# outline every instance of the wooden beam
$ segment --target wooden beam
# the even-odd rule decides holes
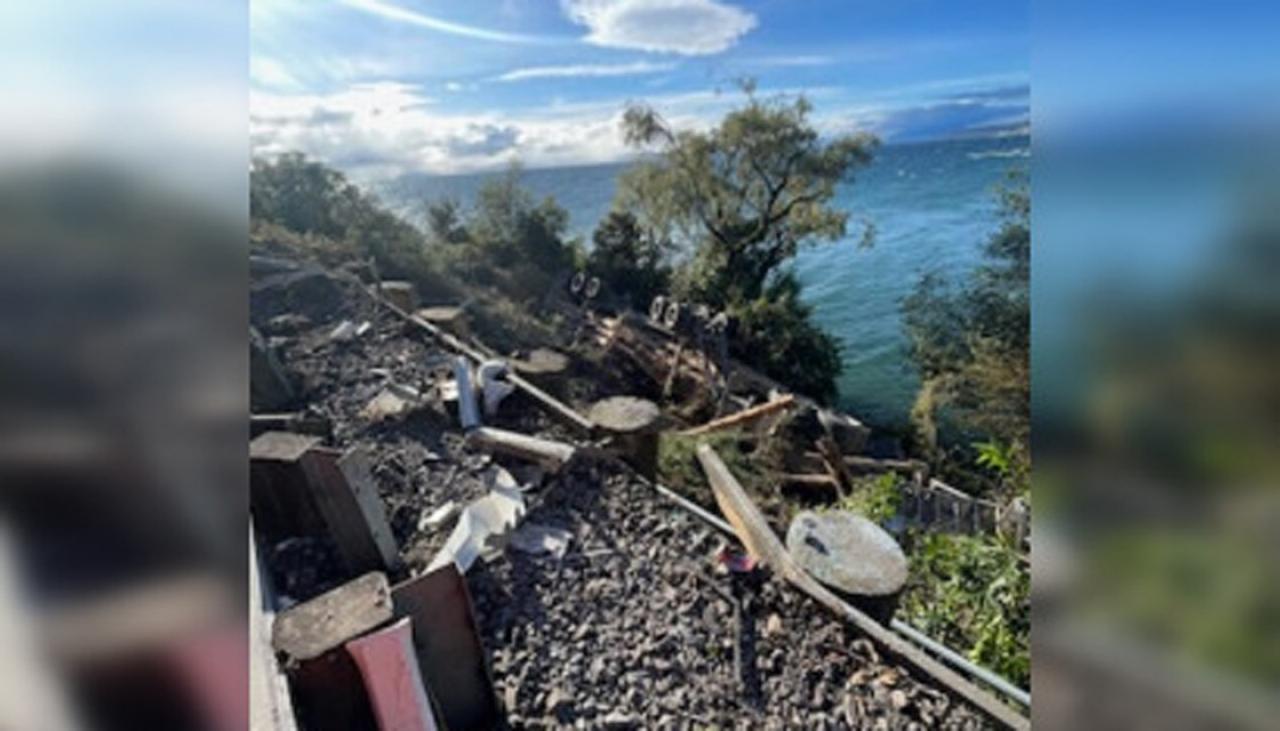
[[[1011,729],[1030,729],[1030,721],[986,691],[926,654],[903,638],[843,601],[798,566],[769,526],[763,515],[747,495],[715,451],[706,443],[697,447],[697,457],[712,487],[717,503],[748,551],[771,567],[774,572],[857,628],[892,654],[900,658],[978,708],[994,720]]]
[[[295,662],[316,658],[354,638],[388,622],[393,617],[393,605],[386,576],[380,572],[372,572],[351,581],[328,592],[280,613],[274,623],[272,644],[275,649]]]
[[[561,467],[575,456],[576,448],[572,445],[492,427],[480,426],[468,432],[468,439],[483,447],[499,453],[510,455],[538,463],[553,471]]]
[[[696,427],[679,432],[681,436],[695,436],[731,428],[750,422],[791,406],[795,401],[795,395],[787,394],[773,400],[711,421]]]

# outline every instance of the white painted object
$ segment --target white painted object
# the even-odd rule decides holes
[[[458,514],[459,507],[456,501],[451,500],[438,507],[431,513],[423,515],[419,522],[418,526],[419,530],[434,529],[439,527]]]
[[[495,485],[486,496],[470,503],[462,509],[458,522],[444,545],[433,559],[426,571],[432,571],[453,561],[464,575],[477,558],[491,559],[500,553],[508,535],[518,524],[526,510],[522,494],[516,489]]]
[[[349,320],[342,320],[329,334],[329,340],[336,342],[348,342],[355,338],[356,332],[356,326]]]
[[[507,363],[501,360],[488,360],[480,365],[477,372],[477,379],[483,396],[485,415],[492,418],[497,412],[499,404],[508,396],[515,391],[515,386],[505,379],[510,372]]]

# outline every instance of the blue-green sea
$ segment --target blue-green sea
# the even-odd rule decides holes
[[[883,426],[904,424],[919,381],[905,357],[899,304],[924,272],[935,270],[962,278],[980,261],[982,244],[998,224],[995,191],[1011,169],[1029,168],[1030,138],[1021,136],[992,139],[972,139],[883,146],[873,162],[840,187],[834,204],[851,214],[845,239],[802,250],[793,263],[817,322],[841,340],[845,367],[839,385],[842,408],[870,423]],[[525,171],[522,182],[539,197],[551,195],[570,212],[570,231],[588,241],[593,227],[609,210],[623,164]],[[378,192],[390,206],[412,217],[422,212],[425,202],[450,196],[468,205],[483,182],[486,175],[438,176],[410,175],[383,185]],[[872,248],[858,247],[867,221],[875,228]]]

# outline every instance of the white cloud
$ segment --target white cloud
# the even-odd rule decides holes
[[[790,56],[770,56],[751,59],[746,62],[750,65],[765,67],[815,67],[829,65],[834,63],[834,59],[828,56],[812,55],[794,55]]]
[[[532,67],[513,70],[496,77],[492,80],[504,82],[512,82],[531,79],[552,78],[608,77],[649,74],[673,70],[677,66],[673,63],[654,63],[641,61],[627,64],[595,64]]]
[[[721,52],[733,46],[744,35],[757,25],[757,18],[751,13],[715,0],[561,0],[562,8],[570,20],[587,28],[586,42],[601,46],[690,55],[707,55]]]
[[[391,20],[421,27],[448,34],[483,40],[507,43],[541,43],[553,40],[540,37],[498,31],[452,22],[407,9],[379,0],[340,0],[344,5]]]
[[[498,169],[515,159],[533,168],[611,162],[626,159],[636,152],[625,144],[620,125],[625,98],[557,104],[521,113],[504,112],[457,113],[431,99],[417,86],[393,81],[353,85],[332,94],[303,94],[255,88],[250,95],[250,131],[252,154],[267,156],[297,150],[337,166],[363,182],[386,179],[408,172],[453,173]],[[700,91],[649,98],[649,102],[679,129],[706,129],[741,99],[737,95]]]
[[[250,62],[250,79],[254,84],[266,87],[277,88],[293,88],[298,86],[298,81],[286,68],[284,64],[275,59],[258,55],[252,55]]]

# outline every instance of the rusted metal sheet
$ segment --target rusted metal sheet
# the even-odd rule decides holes
[[[452,564],[413,578],[394,586],[391,593],[396,616],[411,618],[413,623],[413,642],[422,676],[437,704],[441,719],[450,731],[498,728],[502,722],[485,653],[479,637],[465,580]]]
[[[888,651],[927,675],[1001,724],[1011,729],[1031,729],[1029,720],[951,669],[945,666],[859,610],[846,603],[808,574],[792,559],[779,539],[773,533],[763,515],[741,487],[713,448],[704,443],[698,446],[697,456],[712,487],[718,505],[734,529],[736,534],[751,553],[765,562],[773,571],[857,628]]]

